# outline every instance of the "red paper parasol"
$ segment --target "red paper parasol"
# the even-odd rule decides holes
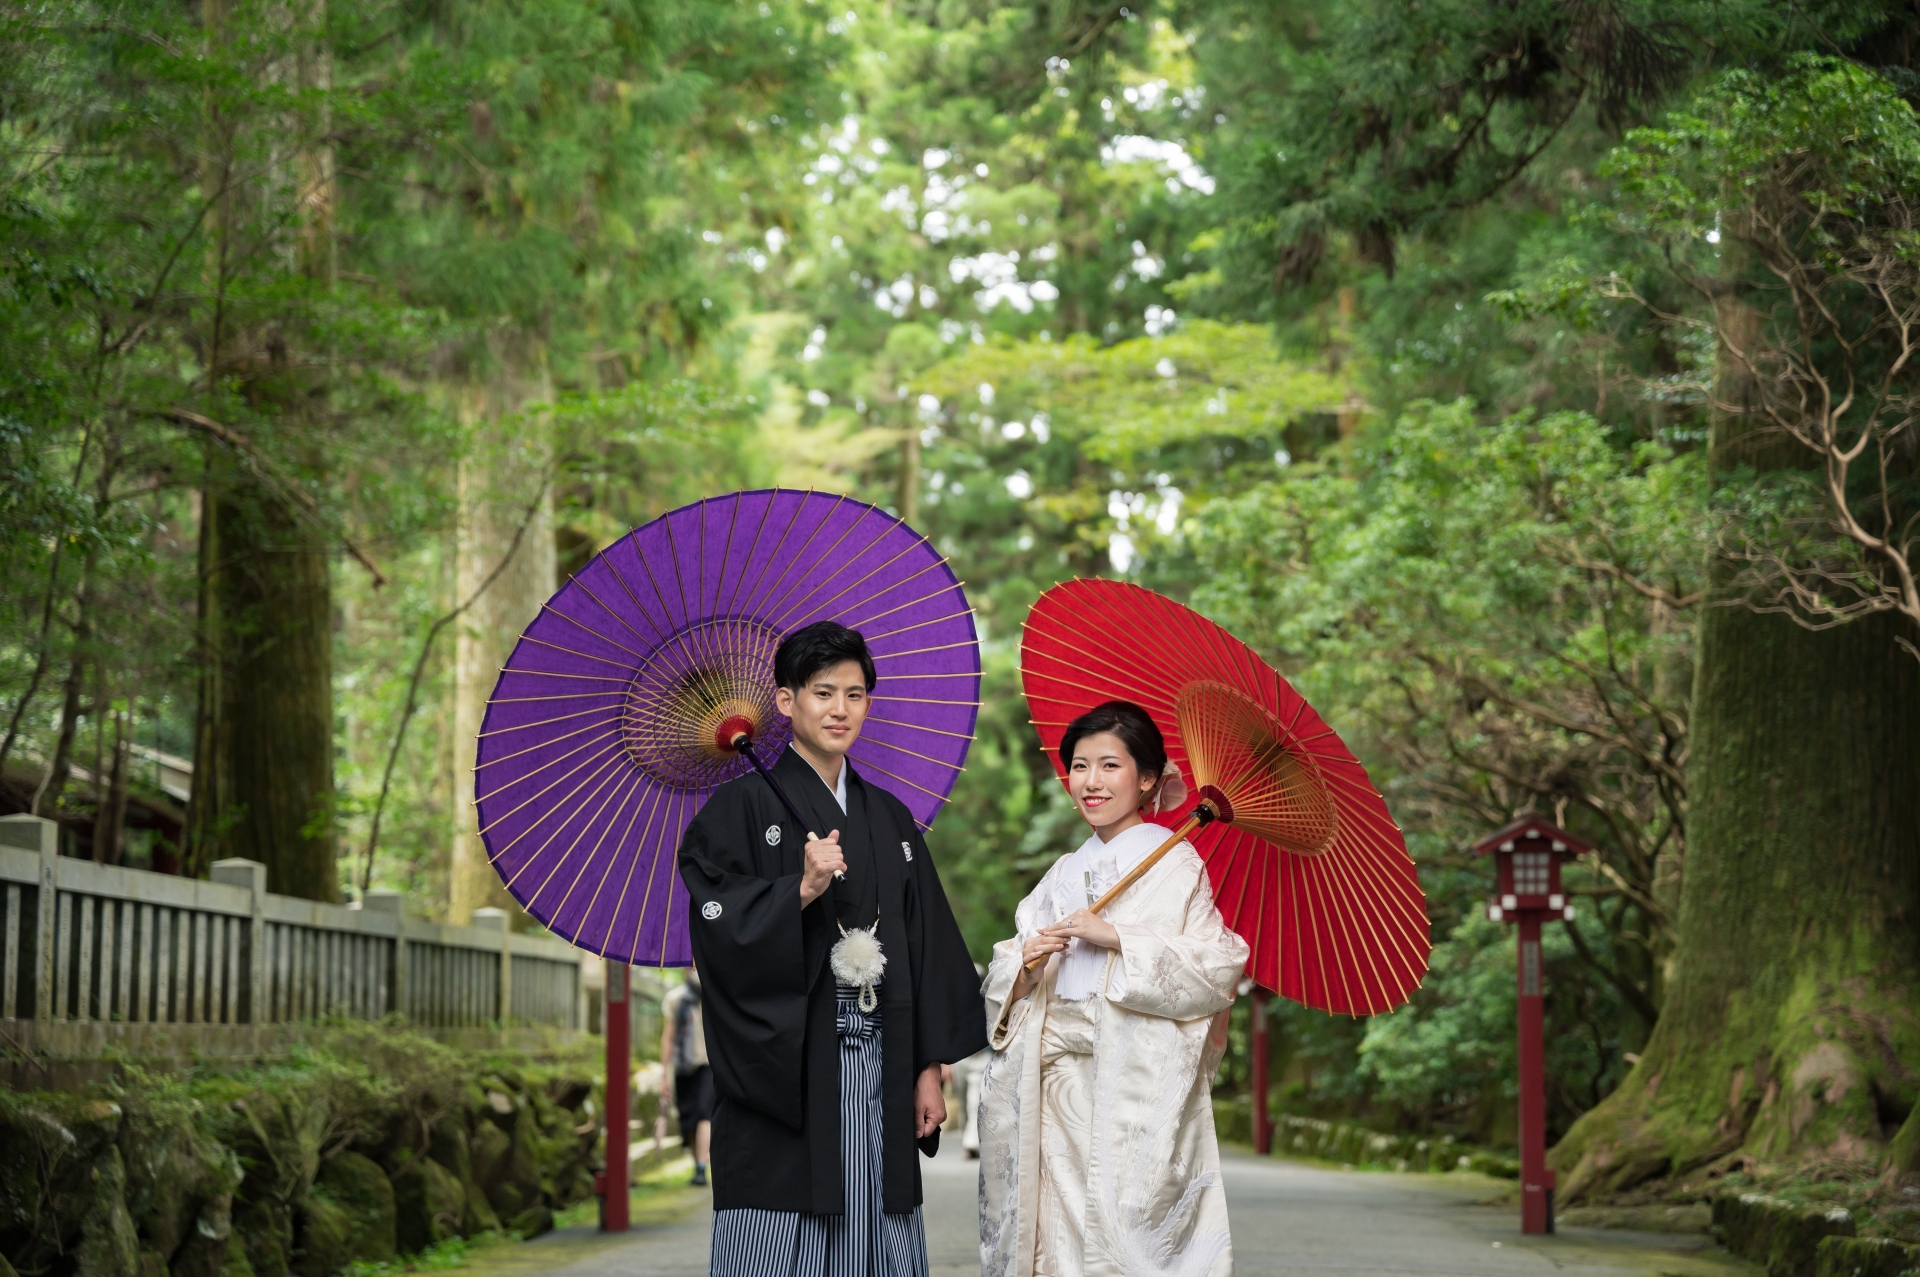
[[[1152,714],[1195,797],[1171,819],[1203,855],[1222,915],[1252,947],[1248,971],[1258,983],[1307,1006],[1351,1015],[1378,1014],[1404,1003],[1426,971],[1431,944],[1423,894],[1401,831],[1355,756],[1286,680],[1226,630],[1170,599],[1137,586],[1105,579],[1078,579],[1047,590],[1028,615],[1022,646],[1023,682],[1040,740],[1059,772],[1058,745],[1069,721],[1106,700],[1132,700]],[[1095,906],[1102,907],[1151,864],[1150,857]]]

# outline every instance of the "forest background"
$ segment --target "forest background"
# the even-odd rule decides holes
[[[901,513],[951,557],[977,608],[987,675],[978,741],[932,842],[971,946],[984,955],[1043,866],[1079,839],[1017,695],[1020,622],[1040,589],[1077,573],[1122,576],[1182,598],[1258,646],[1357,748],[1405,830],[1431,904],[1434,968],[1411,1007],[1359,1023],[1282,1006],[1275,1104],[1382,1126],[1512,1139],[1513,939],[1482,910],[1492,875],[1471,841],[1533,809],[1601,849],[1571,871],[1576,917],[1548,930],[1550,1114],[1564,1198],[1757,1164],[1817,1164],[1857,1177],[1920,1171],[1920,770],[1910,353],[1920,318],[1920,19],[1893,3],[1373,0],[992,3],[988,0],[276,0],[0,6],[0,538],[0,780],[9,806],[62,820],[74,855],[193,874],[227,854],[267,862],[273,890],[333,900],[392,885],[434,917],[505,903],[471,826],[469,762],[493,672],[554,584],[626,530],[699,495],[768,483],[843,490]],[[1239,1047],[1220,1085],[1247,1085]]]

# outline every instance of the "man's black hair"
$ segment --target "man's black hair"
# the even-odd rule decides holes
[[[870,693],[877,682],[875,666],[864,639],[860,633],[834,621],[819,621],[799,629],[782,640],[774,655],[774,677],[776,686],[798,691],[819,673],[844,661],[858,661],[867,689]]]
[[[1067,728],[1061,740],[1059,754],[1063,770],[1071,770],[1075,746],[1086,736],[1111,732],[1120,739],[1141,773],[1161,777],[1167,773],[1167,757],[1163,735],[1148,712],[1135,703],[1115,700],[1104,703],[1074,719]]]

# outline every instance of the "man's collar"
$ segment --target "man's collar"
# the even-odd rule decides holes
[[[774,769],[784,781],[789,772],[798,775],[803,774],[820,786],[821,790],[830,795],[835,794],[835,789],[826,783],[812,765],[790,741],[776,761]],[[851,786],[859,780],[852,767],[850,758],[843,755],[842,760],[841,782],[851,791]]]

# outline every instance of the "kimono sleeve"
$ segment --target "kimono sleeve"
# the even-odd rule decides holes
[[[1009,996],[1019,974],[1025,942],[1041,927],[1050,924],[1055,918],[1050,904],[1059,864],[1058,860],[1016,909],[1014,937],[996,943],[981,990],[985,1003],[990,1045],[994,1051],[1005,1051],[1018,1036],[1036,996],[1039,982],[1022,998],[1012,1001]],[[1058,966],[1058,956],[1049,959],[1049,965]],[[1048,968],[1042,968],[1040,975],[1044,978]]]
[[[716,1088],[724,1097],[798,1130],[803,1122],[803,1057],[810,976],[799,895],[800,873],[767,879],[753,860],[749,812],[741,795],[718,793],[688,827],[679,854],[680,875],[688,890],[693,955],[702,976],[704,1026]]]
[[[1197,855],[1189,850],[1172,890],[1184,890],[1185,902],[1181,932],[1168,935],[1133,923],[1114,923],[1123,943],[1116,959],[1109,964],[1107,999],[1132,1011],[1186,1022],[1211,1016],[1231,1006],[1249,954],[1247,942],[1226,926],[1214,902],[1206,873]]]
[[[930,1062],[957,1063],[986,1046],[986,1026],[979,995],[979,979],[921,830],[908,817],[905,821],[913,854],[910,862],[921,968],[917,973],[914,1001],[916,1056],[914,1066],[916,1073]]]
[[[1033,991],[1018,1000],[1009,999],[1021,965],[1023,938],[1016,937],[996,943],[982,988],[989,1031],[989,1046],[996,1051],[1005,1051],[1018,1036],[1033,1000]]]

